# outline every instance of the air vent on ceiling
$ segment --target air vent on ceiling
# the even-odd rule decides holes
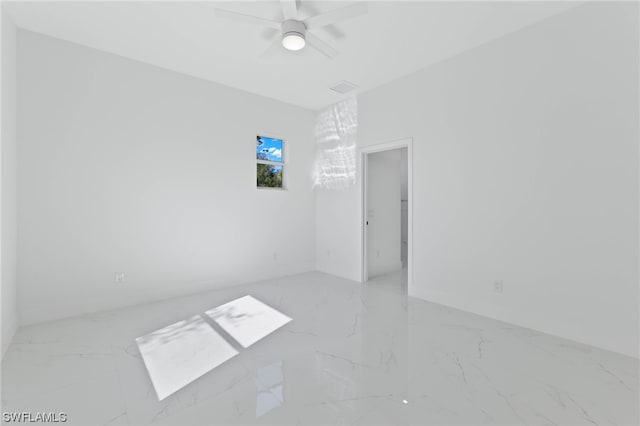
[[[334,91],[341,94],[344,94],[356,89],[356,85],[350,82],[344,80],[335,84],[334,86],[330,87],[330,90]]]

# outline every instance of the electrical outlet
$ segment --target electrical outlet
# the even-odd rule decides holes
[[[119,284],[124,283],[125,278],[125,274],[121,272],[116,272],[114,276],[114,280],[116,284]]]
[[[501,280],[494,282],[494,292],[502,294],[503,292],[503,281]]]

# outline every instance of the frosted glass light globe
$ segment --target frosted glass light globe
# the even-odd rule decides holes
[[[282,39],[282,44],[285,49],[293,51],[297,51],[303,49],[306,43],[304,38],[301,34],[295,33],[284,34],[286,35]]]

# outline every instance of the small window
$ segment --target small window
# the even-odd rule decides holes
[[[282,139],[273,138],[262,136],[256,136],[256,143],[257,177],[257,187],[262,188],[284,188],[283,181],[284,170],[285,166],[283,158],[283,152],[284,144]]]

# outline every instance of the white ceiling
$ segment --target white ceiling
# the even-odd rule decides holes
[[[340,51],[340,56],[329,60],[316,51],[306,48],[299,52],[281,52],[269,61],[260,57],[270,44],[268,36],[275,36],[270,31],[248,24],[216,18],[213,11],[217,7],[277,20],[283,19],[278,1],[242,2],[51,2],[2,2],[19,27],[159,66],[307,108],[319,109],[345,97],[327,89],[339,80],[348,80],[359,86],[358,92],[366,91],[578,5],[574,2],[482,2],[370,1],[368,14],[314,32]],[[350,3],[332,1],[316,2],[298,1],[301,18],[343,6]]]

